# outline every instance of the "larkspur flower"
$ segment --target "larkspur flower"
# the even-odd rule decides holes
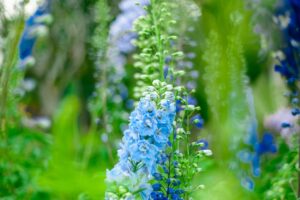
[[[257,177],[261,175],[261,158],[268,154],[273,154],[277,152],[277,148],[274,137],[271,133],[265,132],[262,137],[260,141],[259,136],[257,129],[258,129],[258,123],[256,117],[253,94],[251,88],[247,88],[247,98],[249,109],[249,122],[248,129],[246,137],[243,138],[245,147],[237,152],[236,155],[237,158],[240,163],[234,166],[234,170],[238,171],[237,175],[239,176],[242,186],[246,189],[252,191],[255,185],[253,177]],[[246,170],[240,169],[241,164],[246,164],[250,167]]]
[[[136,21],[134,29],[140,36],[133,43],[141,49],[141,53],[133,56],[135,61],[134,66],[140,70],[135,76],[138,79],[136,88],[134,88],[134,95],[139,101],[136,108],[130,115],[129,131],[125,131],[126,136],[123,137],[121,147],[118,153],[120,159],[118,164],[128,166],[124,168],[134,173],[146,175],[152,186],[151,191],[147,199],[182,199],[183,195],[190,196],[185,191],[189,187],[195,172],[189,174],[185,173],[183,168],[192,167],[192,171],[200,171],[199,163],[202,157],[211,155],[211,151],[206,149],[204,150],[199,149],[197,144],[189,145],[187,141],[191,131],[188,125],[190,122],[190,117],[185,115],[194,115],[200,108],[196,106],[194,101],[189,104],[188,92],[184,86],[177,86],[177,84],[181,84],[179,79],[185,74],[185,70],[174,71],[174,67],[179,67],[180,63],[190,71],[192,66],[191,61],[183,63],[184,54],[176,49],[176,38],[169,25],[174,24],[176,20],[172,20],[173,16],[177,12],[172,8],[177,8],[176,4],[190,5],[190,1],[163,2],[156,0],[151,1],[151,6],[147,6],[147,14]],[[181,110],[176,112],[175,93],[180,102]],[[189,156],[194,159],[185,160],[189,147],[193,150]],[[196,56],[192,54],[187,54],[187,58],[191,59]],[[195,15],[195,6],[190,14]],[[183,143],[175,138],[184,138]],[[178,146],[185,146],[181,152]],[[193,73],[193,78],[197,77],[198,73]],[[128,3],[124,8],[131,7]],[[130,50],[127,45],[124,50]],[[177,113],[183,111],[179,117]],[[195,125],[199,125],[198,118]],[[131,37],[127,37],[126,40],[131,40]],[[149,87],[151,81],[153,86]],[[182,128],[182,132],[177,130]],[[128,53],[122,52],[123,55]],[[188,30],[184,28],[180,30]],[[135,138],[132,134],[136,134]]]
[[[147,170],[151,175],[156,169],[155,167],[156,161],[155,157],[156,158],[159,152],[157,147],[149,142],[145,140],[141,140],[136,143],[132,145],[129,147],[132,151],[131,156],[130,154],[130,159],[136,163],[142,162],[145,166]]]
[[[124,0],[119,3],[120,12],[117,16],[114,21],[110,22],[111,19],[106,19],[106,16],[109,15],[109,11],[108,5],[104,6],[99,5],[100,8],[96,8],[98,13],[100,9],[103,9],[101,14],[96,14],[96,21],[99,27],[95,29],[95,33],[94,38],[98,41],[107,41],[104,48],[99,48],[99,42],[94,42],[96,51],[96,59],[95,66],[96,68],[94,76],[96,80],[96,84],[95,91],[91,98],[90,109],[93,116],[93,121],[96,125],[96,127],[106,129],[104,134],[108,138],[114,138],[113,133],[120,132],[125,125],[125,119],[127,118],[128,112],[121,109],[124,105],[129,110],[133,108],[133,100],[129,98],[129,94],[127,86],[124,83],[126,72],[125,67],[127,56],[133,52],[135,48],[131,43],[131,40],[138,36],[132,30],[133,22],[139,17],[145,14],[143,7],[149,1],[139,0]],[[99,34],[106,25],[109,29],[106,34]],[[109,128],[110,125],[114,120],[119,122],[119,126],[113,126]],[[103,116],[99,116],[99,113],[103,113],[103,108],[106,112]],[[100,101],[105,103],[105,105],[99,106]],[[106,107],[110,107],[115,109],[106,110]],[[98,38],[102,35],[105,35],[105,38]],[[104,73],[106,78],[102,79]],[[100,96],[102,100],[98,100]],[[108,7],[105,9],[102,7]]]
[[[50,0],[45,0],[43,4],[38,7],[34,14],[29,17],[26,21],[25,28],[22,35],[21,39],[19,43],[19,50],[20,68],[24,68],[26,64],[27,64],[33,60],[32,56],[32,52],[38,36],[39,34],[40,33],[44,31],[46,22],[47,22],[47,18],[49,19],[48,15],[50,10]]]
[[[139,17],[145,14],[145,12],[143,8],[142,7],[149,4],[149,0],[124,0],[120,2],[119,7],[121,11],[121,14],[117,16],[116,20],[112,23],[110,30],[110,34],[111,40],[113,40],[120,51],[121,53],[125,53],[126,54],[131,52],[136,48],[131,44],[131,40],[137,37],[136,33],[132,31],[134,21]]]
[[[119,7],[121,12],[120,13],[113,22],[110,27],[109,35],[109,39],[110,47],[107,54],[110,61],[116,69],[118,75],[125,73],[123,68],[125,64],[126,57],[124,56],[133,52],[136,48],[132,45],[131,41],[137,37],[136,33],[132,31],[134,21],[145,14],[143,7],[144,6],[149,4],[149,0],[135,0],[137,1],[129,0],[124,0],[120,2]]]
[[[246,142],[247,145],[249,145],[248,148],[243,149],[238,152],[237,155],[238,159],[243,163],[248,164],[251,166],[251,174],[247,174],[246,172],[240,173],[242,186],[249,190],[253,190],[254,186],[254,182],[251,177],[252,176],[257,177],[261,175],[261,157],[267,154],[273,154],[277,152],[277,147],[275,142],[274,137],[272,134],[267,132],[263,134],[262,138],[263,139],[259,140],[256,130],[255,125],[254,127],[252,123],[249,133],[248,139]]]
[[[246,177],[241,180],[241,185],[245,188],[246,188],[251,191],[253,191],[254,187],[254,182],[252,178],[250,177]]]
[[[204,121],[202,117],[198,114],[196,115],[195,116],[191,118],[191,122],[198,128],[202,128],[204,123]]]
[[[181,23],[179,26],[184,27],[178,34],[180,42],[182,45],[180,48],[181,51],[184,52],[188,49],[190,49],[195,46],[196,42],[189,35],[189,33],[194,31],[193,24],[197,22],[200,18],[201,14],[201,10],[195,2],[191,1],[182,1],[178,0],[180,1],[175,1],[180,9],[174,9],[175,20]],[[183,77],[177,78],[176,81],[178,85],[185,85],[189,91],[197,87],[197,80],[199,77],[199,73],[195,70],[193,61],[197,55],[193,52],[186,52],[183,58],[175,61],[169,58],[165,60],[166,66],[168,66],[171,61],[176,62],[176,67],[180,70],[185,71],[187,79]],[[169,75],[167,68],[165,73],[167,78],[168,73]],[[185,13],[190,13],[186,16]],[[173,79],[173,76],[168,78]],[[178,30],[175,31],[178,32]]]
[[[275,67],[275,71],[281,74],[285,78],[288,85],[291,91],[290,95],[291,99],[291,102],[294,107],[291,114],[296,115],[300,114],[297,110],[299,109],[298,106],[299,101],[298,98],[298,88],[297,83],[299,83],[299,78],[300,67],[299,63],[300,55],[299,57],[300,47],[300,7],[298,2],[293,0],[286,0],[281,3],[283,4],[278,8],[276,15],[275,21],[279,26],[281,28],[284,42],[281,53],[277,53],[277,56],[276,56],[278,63]]]
[[[151,179],[160,179],[160,176],[157,172],[157,165],[160,161],[161,153],[165,148],[172,130],[172,125],[175,115],[175,104],[171,97],[167,100],[165,99],[160,101],[160,103],[156,103],[151,100],[151,94],[149,94],[145,97],[141,98],[137,106],[130,116],[129,128],[124,131],[124,136],[122,140],[121,146],[118,152],[119,159],[119,163],[117,163],[113,169],[107,172],[107,182],[121,185],[125,183],[126,187],[132,182],[130,175],[146,177],[141,181],[134,185],[137,190],[141,189],[140,195],[145,197],[142,198],[148,200],[148,198],[152,189],[147,188],[149,187],[148,181]],[[134,193],[133,187],[129,187],[130,193]]]
[[[201,139],[196,142],[201,145],[200,148],[202,150],[207,150],[209,148],[209,144],[207,140],[203,139]]]
[[[161,184],[157,183],[156,183],[152,185],[153,191],[160,191],[162,186]]]

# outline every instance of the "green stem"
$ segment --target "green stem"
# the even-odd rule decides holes
[[[12,41],[8,43],[11,44],[6,57],[2,72],[1,71],[0,84],[1,89],[0,108],[0,116],[1,134],[5,139],[6,125],[6,118],[7,102],[9,94],[9,83],[11,79],[12,72],[16,64],[18,52],[18,46],[24,27],[23,15],[22,14],[20,18],[17,22],[16,29],[16,31],[14,35],[13,34]]]

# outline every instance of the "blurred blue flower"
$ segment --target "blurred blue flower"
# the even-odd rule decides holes
[[[285,122],[284,121],[281,125],[282,128],[289,128],[293,126],[289,123]]]
[[[162,180],[163,177],[162,176],[160,173],[155,172],[154,174],[153,172],[153,175],[154,179],[159,181]]]
[[[133,51],[136,48],[131,44],[131,40],[137,37],[137,34],[132,31],[134,21],[139,17],[145,14],[145,10],[142,7],[149,4],[149,0],[138,0],[134,1],[130,0],[124,0],[120,2],[119,7],[121,11],[120,13],[115,20],[111,25],[110,29],[110,33],[109,33],[111,41],[113,42],[121,53],[127,54]],[[139,4],[138,6],[136,3],[137,1]]]
[[[153,191],[160,191],[161,189],[161,184],[157,183],[156,183],[152,185]]]
[[[255,190],[254,189],[254,181],[251,179],[253,178],[247,177],[243,178],[241,181],[241,185],[245,188],[251,191]]]
[[[183,109],[184,111],[183,107],[183,104],[181,100],[176,100],[176,112],[178,113],[182,111]],[[188,105],[192,105],[196,106],[197,105],[197,101],[194,97],[190,96],[189,97],[188,95],[187,100]]]
[[[209,145],[208,141],[204,139],[201,139],[197,141],[197,143],[202,145],[200,148],[200,150],[205,150],[209,148]]]
[[[203,128],[204,122],[203,118],[198,114],[196,115],[191,118],[191,122],[198,128]]]
[[[168,66],[164,66],[164,78],[165,80],[168,76],[169,71],[169,67]]]
[[[153,191],[151,194],[151,198],[154,200],[168,200],[168,198],[163,195],[165,194],[159,191]]]
[[[258,126],[254,104],[254,100],[253,95],[251,88],[247,88],[247,97],[250,114],[250,118],[249,123],[248,132],[244,140],[245,148],[239,151],[238,151],[236,155],[240,162],[246,164],[251,167],[245,171],[240,169],[240,165],[235,165],[239,168],[235,168],[238,172],[239,176],[241,180],[241,185],[248,190],[253,191],[255,183],[251,177],[256,177],[260,176],[261,172],[261,158],[265,155],[271,153],[276,153],[277,149],[274,136],[270,133],[266,132],[263,135],[260,141],[259,137],[257,127]]]
[[[38,7],[34,14],[29,17],[26,21],[24,30],[19,43],[19,56],[22,66],[22,62],[25,62],[26,59],[32,56],[32,51],[36,41],[38,34],[38,29],[44,26],[45,24],[45,20],[42,20],[42,17],[48,14],[50,10],[50,0],[46,0],[43,4]]]
[[[276,146],[274,137],[271,133],[265,132],[263,136],[261,141],[255,146],[255,152],[259,155],[261,155],[267,153],[276,153],[277,151],[277,146]]]
[[[247,144],[251,144],[253,151],[254,152],[252,152],[248,150],[243,150],[238,153],[238,157],[242,162],[247,163],[251,163],[252,169],[252,173],[254,177],[260,176],[261,171],[260,169],[261,161],[260,163],[261,157],[265,154],[272,153],[272,154],[277,152],[277,148],[274,137],[271,133],[265,132],[267,133],[264,133],[262,138],[260,142],[256,136],[258,134],[253,133],[255,136],[250,137],[251,141]]]

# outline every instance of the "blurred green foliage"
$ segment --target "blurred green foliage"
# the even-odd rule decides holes
[[[7,127],[7,140],[0,139],[0,144],[0,192],[1,199],[30,199],[42,195],[43,193],[36,182],[38,174],[45,169],[47,157],[49,154],[49,146],[51,142],[51,136],[42,133],[38,131],[31,130],[24,128],[14,126],[10,127]]]
[[[90,158],[92,153],[96,150],[99,143],[94,134],[84,135],[79,135],[78,124],[78,120],[79,102],[77,98],[71,95],[64,100],[54,120],[53,129],[52,131],[54,140],[51,149],[49,165],[46,171],[40,176],[39,183],[53,194],[56,198],[63,199],[76,199],[83,195],[85,195],[92,199],[100,199],[104,194],[105,163],[92,163]]]

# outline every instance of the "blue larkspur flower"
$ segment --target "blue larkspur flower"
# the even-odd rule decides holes
[[[163,192],[159,191],[153,191],[151,194],[151,198],[154,200],[168,200],[168,199],[164,194]]]
[[[137,142],[130,146],[130,148],[132,152],[130,156],[130,159],[138,163],[138,162],[142,162],[149,171],[150,169],[150,172],[155,171],[155,168],[156,158],[159,152],[157,147],[154,145],[145,140],[140,140]]]
[[[284,56],[283,58],[278,58],[279,64],[275,66],[275,71],[281,74],[286,79],[289,86],[291,86],[292,90],[296,83],[299,79],[300,66],[299,65],[300,45],[299,47],[300,37],[300,10],[299,1],[295,0],[284,0],[281,5],[278,9],[276,14],[278,17],[278,23],[282,31],[284,41],[284,45],[282,49]],[[286,19],[283,23],[281,19]]]
[[[241,181],[241,185],[251,191],[254,189],[254,181],[251,179],[253,178],[247,177],[243,178]]]
[[[134,185],[138,188],[135,191],[141,189],[136,185],[146,185],[147,190],[142,192],[143,199],[148,199],[152,190],[148,182],[152,177],[157,180],[162,178],[160,174],[156,172],[158,163],[160,163],[163,158],[163,152],[168,142],[168,139],[172,131],[172,124],[174,120],[176,112],[175,110],[174,95],[166,94],[166,99],[161,100],[158,104],[151,100],[151,94],[141,99],[137,106],[130,116],[129,128],[124,131],[124,135],[118,151],[119,161],[112,170],[107,172],[107,181],[116,183],[117,184],[121,184],[127,181],[131,182],[130,176],[134,175],[136,176],[144,176],[144,181]],[[134,190],[130,189],[133,193]]]
[[[250,114],[250,118],[249,123],[248,132],[244,140],[245,148],[238,151],[236,155],[239,161],[250,166],[248,170],[244,171],[240,169],[234,168],[238,170],[240,181],[241,179],[241,185],[246,189],[252,191],[255,184],[252,178],[253,176],[256,177],[260,176],[261,172],[261,158],[265,155],[272,153],[276,153],[277,148],[273,134],[267,132],[263,134],[262,138],[260,139],[257,131],[258,123],[256,117],[253,94],[251,88],[248,88],[247,93],[247,97]],[[238,167],[240,165],[235,165]]]
[[[298,94],[299,87],[300,73],[300,2],[297,0],[283,0],[281,5],[278,9],[276,14],[278,17],[278,23],[282,31],[283,39],[284,43],[282,49],[283,56],[278,56],[278,63],[275,67],[275,71],[281,74],[286,80],[286,82],[291,92],[290,92],[289,96],[291,100],[291,105],[293,106],[291,110],[291,115],[296,116],[300,114]],[[282,128],[290,128],[290,125],[282,121]]]
[[[201,139],[196,142],[202,145],[201,146],[200,149],[203,150],[205,150],[209,148],[209,144],[207,140],[203,139]]]
[[[132,31],[134,21],[139,17],[143,15],[145,15],[145,11],[142,7],[149,4],[149,0],[139,0],[135,1],[131,0],[123,0],[119,5],[121,12],[112,24],[110,28],[110,36],[112,40],[113,40],[120,51],[121,53],[125,53],[126,54],[131,52],[136,48],[131,44],[131,40],[137,37],[137,34]],[[136,3],[137,2],[141,5],[137,5]]]
[[[260,155],[267,153],[275,153],[277,152],[277,148],[275,142],[274,136],[270,133],[266,132],[267,133],[264,133],[262,140],[256,145],[255,150],[259,156]]]
[[[45,23],[41,18],[49,13],[50,9],[50,0],[44,2],[44,4],[40,5],[37,9],[34,14],[29,17],[26,21],[24,30],[19,43],[19,57],[21,61],[22,62],[23,62],[32,55],[32,51],[37,39],[37,29],[45,25]]]
[[[108,85],[107,91],[109,103],[120,104],[121,101],[125,102],[126,107],[129,109],[133,109],[133,101],[128,98],[128,89],[122,82],[126,75],[125,65],[126,63],[126,56],[133,52],[136,48],[131,44],[131,40],[137,37],[136,33],[132,32],[134,21],[138,18],[146,13],[143,7],[150,2],[147,0],[122,0],[119,5],[120,12],[115,19],[111,24],[109,28],[108,43],[108,48],[106,53],[107,63],[106,65],[99,65],[97,70],[102,71],[102,67],[106,68],[107,72],[107,79]],[[98,86],[100,88],[102,88],[104,83],[103,84],[100,79]],[[139,5],[135,3],[139,3]]]
[[[202,117],[198,114],[196,115],[191,118],[191,122],[198,128],[203,128],[204,121]]]
[[[271,133],[264,133],[262,139],[259,141],[256,136],[255,136],[256,140],[255,142],[253,139],[254,137],[249,137],[252,138],[252,139],[251,143],[253,151],[243,150],[238,153],[238,157],[242,162],[246,163],[250,163],[252,167],[252,173],[254,177],[260,176],[261,172],[260,166],[261,164],[261,157],[266,154],[272,153],[273,154],[277,152],[277,147],[275,142],[274,137]],[[256,135],[255,133],[251,133],[255,135]]]
[[[156,183],[152,185],[153,191],[160,191],[162,186],[161,184],[157,183]]]

